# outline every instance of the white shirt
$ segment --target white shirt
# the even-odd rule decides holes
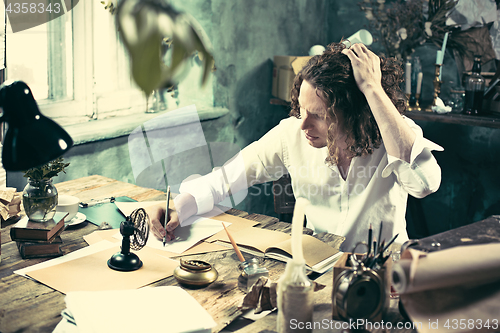
[[[283,120],[260,139],[245,148],[222,168],[200,178],[183,182],[180,188],[180,193],[189,192],[196,200],[198,214],[206,213],[228,196],[229,190],[233,193],[244,190],[250,185],[276,180],[286,173],[290,173],[294,196],[307,198],[311,203],[306,210],[307,226],[317,233],[326,232],[347,237],[341,249],[350,252],[357,242],[367,241],[368,229],[372,224],[375,240],[378,236],[380,221],[384,221],[383,238],[387,243],[393,235],[399,234],[396,241],[401,243],[407,240],[405,214],[408,193],[417,198],[422,198],[438,189],[441,181],[441,169],[430,151],[444,149],[424,138],[421,128],[408,118],[403,117],[416,134],[409,163],[387,154],[383,144],[370,155],[352,158],[346,180],[342,178],[337,167],[325,162],[328,152],[327,147],[317,148],[311,147],[300,128],[301,120],[291,117]],[[183,207],[181,194],[176,204],[181,223],[187,216],[181,212],[193,211],[193,207]]]

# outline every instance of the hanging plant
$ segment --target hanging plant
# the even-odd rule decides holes
[[[116,21],[120,35],[129,54],[131,61],[132,77],[141,90],[148,96],[155,90],[172,87],[180,81],[185,73],[186,64],[195,53],[202,62],[203,72],[201,80],[202,86],[206,82],[213,67],[213,58],[210,50],[211,46],[206,35],[195,19],[186,13],[179,12],[166,2],[161,0],[119,0],[116,12]],[[169,41],[169,47],[165,49],[165,40]]]

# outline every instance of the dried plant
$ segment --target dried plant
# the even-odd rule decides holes
[[[385,0],[365,0],[358,4],[361,10],[365,12],[366,17],[369,21],[368,28],[384,47],[386,56],[404,59],[413,53],[415,48],[423,44],[428,41],[431,41],[439,47],[441,47],[446,31],[450,33],[448,42],[450,47],[458,49],[461,53],[465,51],[464,42],[457,38],[454,39],[452,33],[457,27],[454,25],[446,25],[446,21],[451,11],[454,10],[458,0],[395,0],[389,5],[385,4]]]
[[[28,170],[24,172],[24,177],[29,178],[36,180],[47,180],[52,178],[56,176],[61,172],[65,173],[65,168],[71,164],[69,163],[65,163],[63,156],[56,159],[45,164],[41,166],[35,167]]]

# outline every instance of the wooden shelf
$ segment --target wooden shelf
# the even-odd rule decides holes
[[[494,116],[493,115],[475,116],[460,114],[449,113],[445,114],[438,114],[433,112],[419,111],[406,111],[405,115],[413,120],[417,120],[455,124],[473,126],[479,126],[500,129],[500,117]]]
[[[490,115],[475,116],[469,115],[452,113],[440,114],[434,112],[420,111],[406,111],[404,115],[414,120],[420,120],[424,121],[445,123],[462,125],[487,127],[492,128],[500,129],[500,116]],[[272,98],[269,104],[276,105],[280,105],[290,107],[290,102],[285,101],[277,98]]]

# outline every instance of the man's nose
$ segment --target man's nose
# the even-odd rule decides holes
[[[301,130],[305,130],[311,128],[311,120],[307,113],[303,115],[302,114],[301,119],[302,121],[301,126]]]

